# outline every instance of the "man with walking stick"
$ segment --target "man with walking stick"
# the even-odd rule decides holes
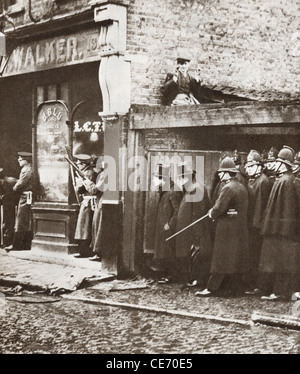
[[[189,229],[176,236],[176,255],[178,275],[184,282],[189,282],[187,286],[195,286],[199,284],[206,284],[209,274],[211,254],[211,228],[209,220],[204,220],[193,226]],[[176,229],[179,231],[186,226],[205,214],[210,208],[210,201],[207,190],[205,185],[196,180],[196,173],[188,162],[177,165],[177,185],[181,187],[183,192],[183,198],[180,204],[177,217],[177,224]]]

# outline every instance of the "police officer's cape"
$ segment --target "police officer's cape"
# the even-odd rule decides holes
[[[291,239],[297,238],[299,229],[299,209],[296,189],[294,183],[294,178],[291,173],[287,173],[279,178],[274,184],[269,198],[262,232],[264,236],[273,236],[273,235],[285,237]]]

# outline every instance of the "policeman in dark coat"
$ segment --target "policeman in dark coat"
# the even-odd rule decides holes
[[[178,274],[185,282],[189,281],[188,286],[194,286],[200,284],[205,285],[208,279],[209,273],[212,248],[211,241],[211,228],[209,220],[206,219],[194,225],[176,236],[176,257],[178,265]],[[177,170],[177,180],[176,184],[182,188],[183,192],[183,197],[180,203],[177,218],[176,233],[205,215],[211,207],[207,189],[205,185],[196,180],[196,174],[191,165],[183,163],[178,165]]]
[[[214,205],[218,198],[221,190],[225,184],[225,181],[220,181],[219,175],[218,171],[216,171],[213,176],[213,179],[211,184],[211,188],[210,197],[212,205]],[[219,159],[219,165],[225,157],[229,157],[233,158],[233,152],[231,151],[224,151],[221,155]]]
[[[18,152],[18,160],[21,170],[19,178],[13,187],[13,191],[19,195],[19,199],[16,219],[15,226],[14,237],[12,245],[5,247],[6,252],[13,250],[30,250],[31,246],[32,236],[32,219],[31,215],[32,193],[33,192],[32,183],[33,172],[31,164],[32,154],[28,152]]]
[[[200,104],[196,97],[200,89],[201,85],[199,77],[192,77],[188,71],[190,64],[190,59],[186,57],[177,57],[177,66],[175,74],[168,73],[164,83],[163,90],[163,101],[164,105],[187,105]]]
[[[182,198],[182,191],[175,191],[174,184],[170,177],[170,167],[166,165],[160,164],[158,166],[158,170],[154,173],[153,180],[155,186],[158,190],[159,198],[157,209],[155,230],[154,251],[153,264],[151,268],[161,273],[162,277],[159,282],[162,283],[168,283],[171,279],[174,271],[175,253],[175,239],[173,239],[166,241],[167,238],[175,233],[176,228],[177,216],[180,202]]]
[[[212,295],[219,290],[224,280],[226,279],[231,282],[231,287],[236,289],[237,283],[241,284],[241,280],[248,270],[249,255],[248,248],[248,228],[247,223],[248,193],[246,187],[238,181],[236,176],[238,172],[233,161],[230,157],[226,157],[221,163],[218,171],[220,174],[220,179],[226,181],[225,185],[222,189],[218,199],[213,207],[209,212],[209,217],[217,222],[214,245],[213,249],[210,276],[207,284],[207,288],[202,291],[196,292],[196,296],[208,296]]]
[[[266,174],[263,173],[263,163],[261,155],[255,150],[251,150],[248,155],[245,167],[249,178],[248,184],[249,188],[253,190],[253,196],[254,196],[252,208],[249,234],[249,254],[250,258],[249,293],[259,293],[257,286],[258,270],[263,239],[261,232],[263,226],[263,222],[269,197],[271,191],[272,185]]]
[[[5,175],[4,170],[0,167],[0,190],[2,210],[1,209],[2,219],[2,238],[4,247],[10,246],[13,241],[15,221],[15,213],[16,207],[18,203],[19,197],[17,193],[13,191],[13,187],[16,183],[17,179],[13,177],[9,177]]]
[[[295,184],[298,197],[299,205],[299,215],[300,213],[300,152],[298,152],[295,157],[293,169],[293,173],[295,177],[295,181],[294,182]],[[300,230],[299,231],[300,233]]]
[[[265,173],[269,179],[272,184],[274,184],[276,177],[276,160],[278,156],[279,151],[274,147],[272,146],[268,153],[266,162],[265,163]]]
[[[92,159],[90,155],[84,154],[79,154],[74,156],[76,163],[78,167],[82,172],[83,176],[77,175],[76,180],[76,189],[78,193],[82,199],[76,225],[75,234],[74,238],[78,241],[79,250],[79,254],[75,254],[74,257],[78,258],[83,257],[87,257],[91,255],[90,245],[91,241],[92,233],[92,226],[93,214],[95,209],[95,205],[96,195],[89,193],[86,187],[86,181],[90,180],[94,182],[96,181],[96,176],[92,164]]]
[[[298,285],[296,283],[298,279],[300,268],[300,258],[298,238],[299,232],[299,210],[296,190],[292,171],[295,152],[289,147],[285,145],[278,155],[276,173],[277,177],[272,189],[268,202],[262,233],[264,237],[259,268],[260,272],[265,273],[269,275],[268,281],[258,287],[263,291],[262,299],[267,300],[276,300],[290,296],[293,291],[298,291]]]

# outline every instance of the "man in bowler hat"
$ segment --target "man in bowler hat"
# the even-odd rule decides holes
[[[212,232],[210,223],[208,219],[204,219],[176,236],[176,258],[178,265],[178,276],[189,286],[205,285],[208,279],[209,273],[212,248],[211,237]],[[178,232],[195,221],[204,216],[211,207],[210,200],[206,186],[196,180],[196,173],[189,163],[180,163],[177,167],[177,175],[176,184],[181,187],[183,193],[183,197],[180,203],[177,218],[176,232]]]
[[[168,237],[175,233],[177,216],[179,205],[182,198],[182,191],[175,191],[174,184],[170,177],[170,167],[159,163],[153,177],[153,183],[159,195],[159,200],[157,208],[155,229],[154,250],[154,256],[150,268],[162,276],[158,283],[167,283],[171,281],[172,277],[172,272],[174,271],[175,251],[175,239],[173,239],[166,241]]]

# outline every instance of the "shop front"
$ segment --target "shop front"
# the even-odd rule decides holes
[[[35,194],[32,208],[34,237],[32,243],[32,251],[44,251],[60,254],[71,254],[77,251],[77,245],[73,238],[79,206],[79,201],[74,190],[74,182],[66,156],[87,153],[94,159],[104,154],[116,159],[117,168],[119,168],[119,149],[130,103],[130,65],[124,58],[126,46],[126,6],[109,4],[91,10],[87,13],[53,23],[53,30],[38,24],[29,26],[23,35],[17,30],[18,44],[13,50],[1,80],[0,94],[1,100],[1,126],[3,146],[1,150],[1,161],[8,173],[18,177],[17,155],[14,160],[12,155],[20,151],[32,151],[35,174]],[[104,225],[118,223],[113,236],[107,235],[107,242],[111,248],[107,257],[107,266],[113,271],[117,272],[119,257],[116,251],[120,252],[121,226],[120,222],[122,213],[121,198],[118,183],[114,191],[104,191]]]

